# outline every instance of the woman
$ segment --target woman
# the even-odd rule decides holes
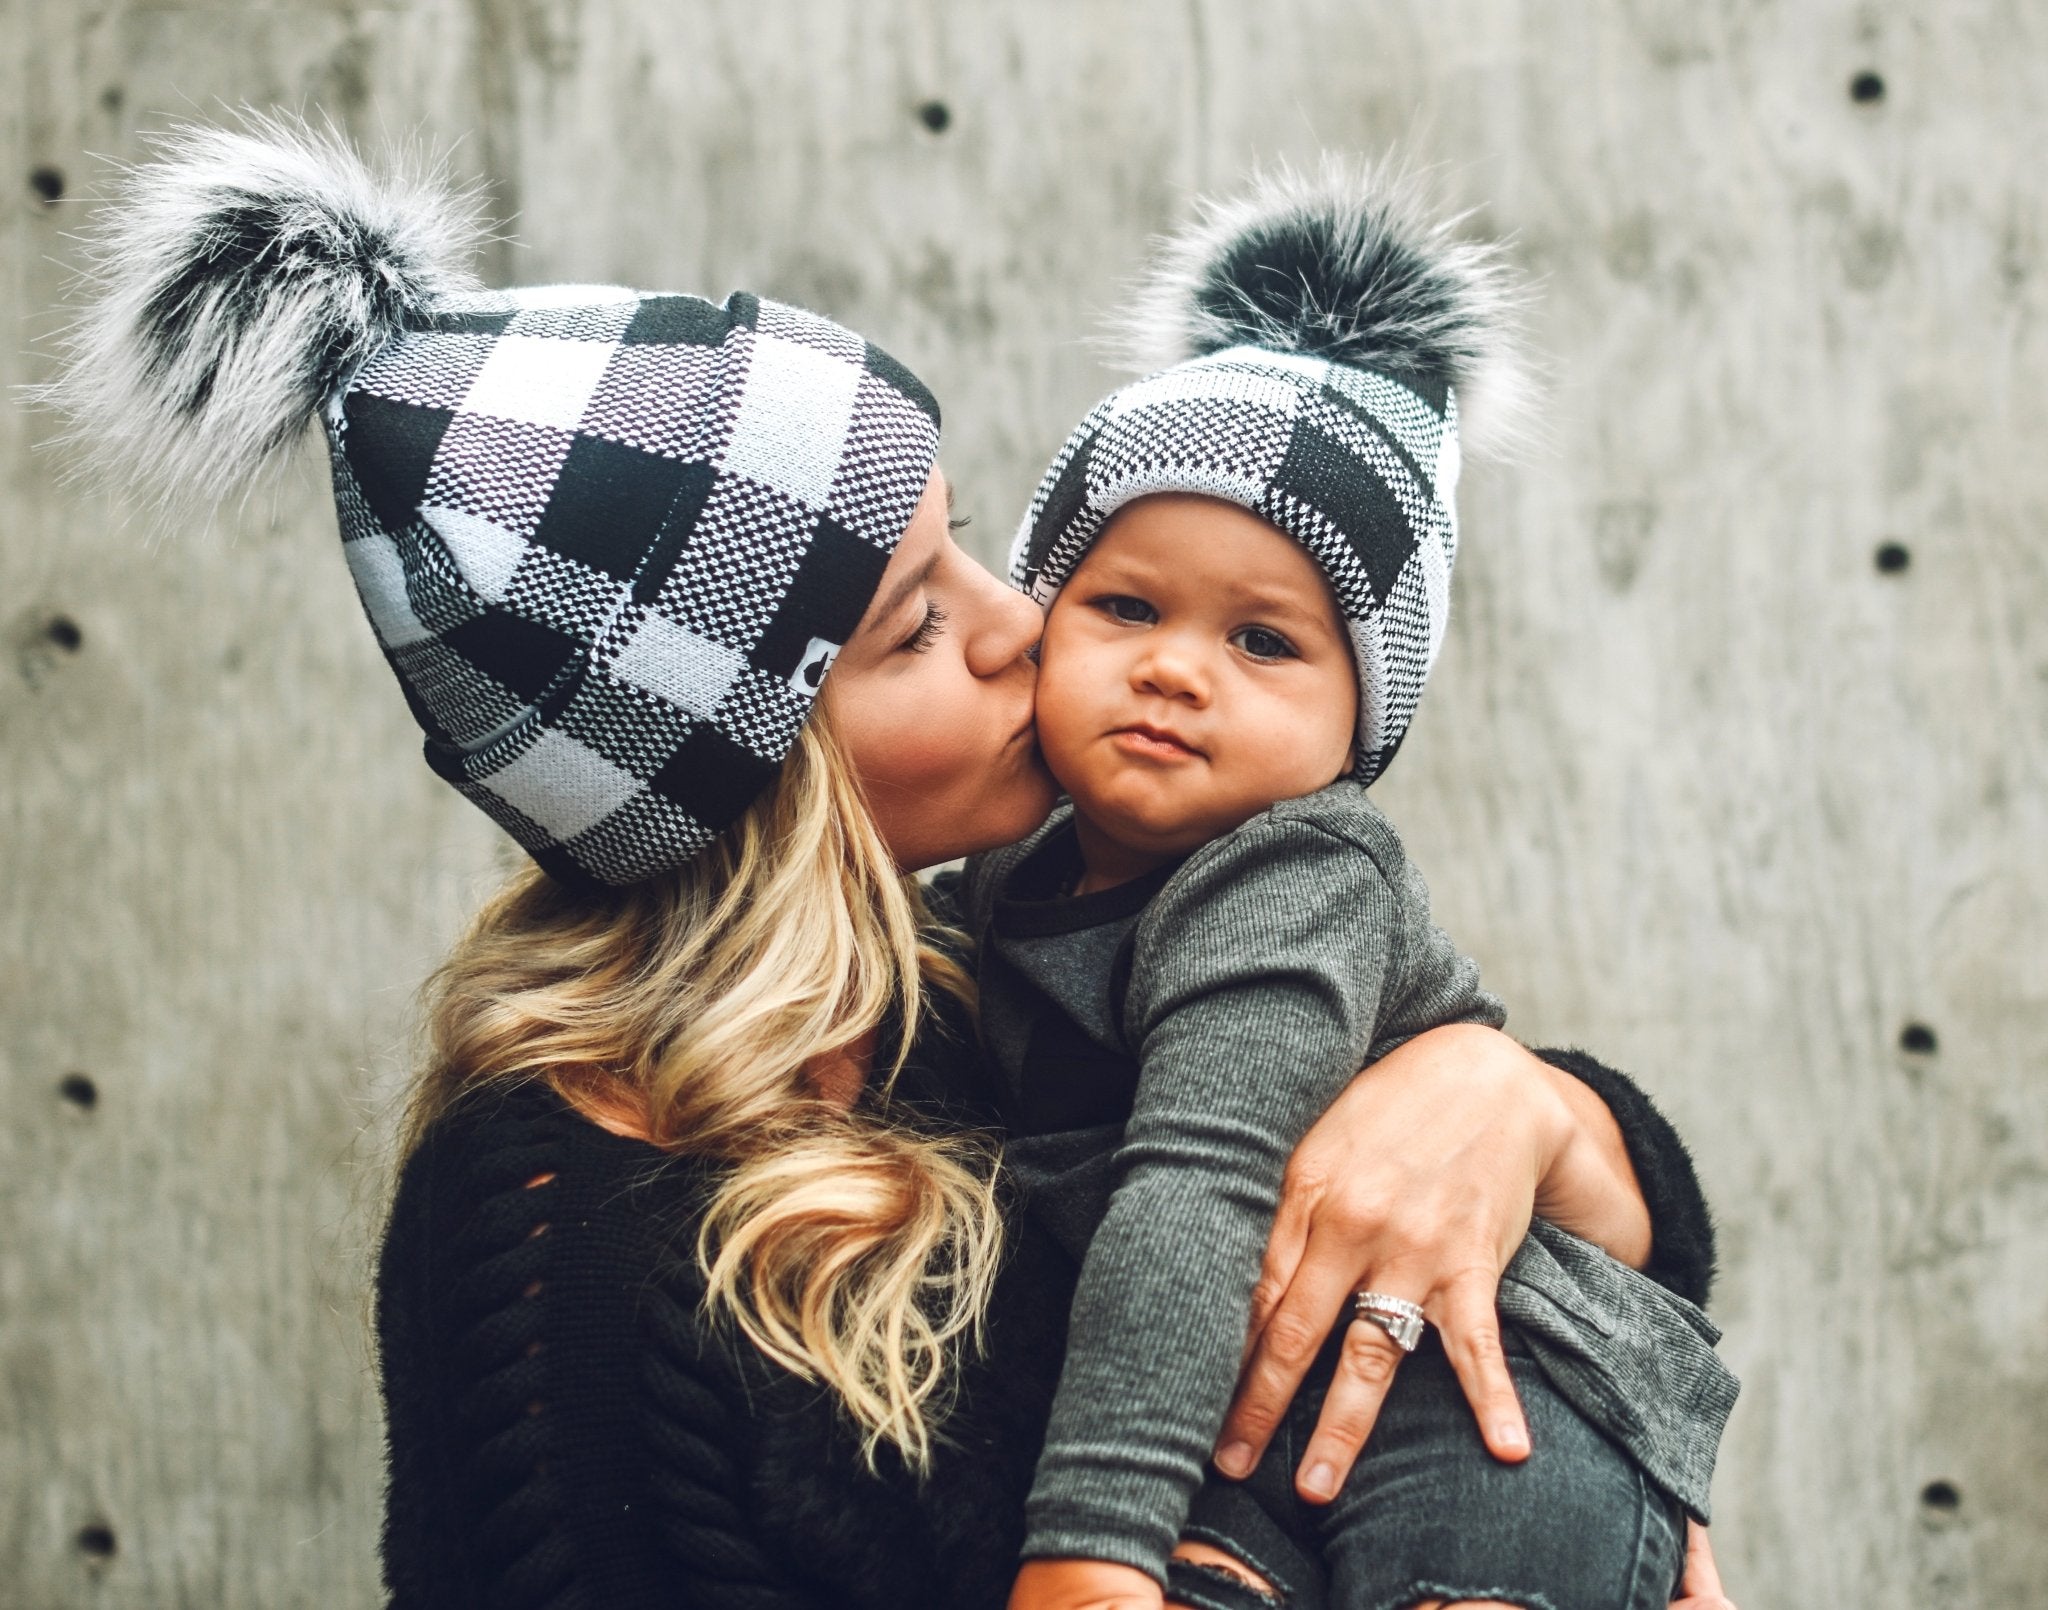
[[[1030,732],[1037,610],[975,566],[950,539],[931,396],[889,356],[819,317],[740,294],[721,305],[594,286],[482,293],[458,269],[467,223],[427,189],[375,180],[337,142],[265,125],[181,136],[110,216],[96,296],[53,393],[109,472],[214,497],[320,413],[328,434],[345,555],[437,770],[517,837],[535,862],[483,910],[432,986],[430,1062],[414,1093],[378,1287],[391,1472],[384,1561],[397,1605],[999,1605],[1013,1573],[1021,1504],[1057,1363],[1070,1270],[1028,1223],[1012,1223],[991,1166],[962,963],[907,873],[1026,833],[1053,803]],[[1697,1296],[1712,1248],[1682,1149],[1627,1081],[1581,1059],[1557,1068],[1482,1030],[1443,1030],[1374,1065],[1301,1147],[1268,1259],[1260,1333],[1223,1444],[1256,1452],[1351,1290],[1376,1281],[1422,1291],[1492,1449],[1510,1460],[1530,1453],[1492,1317],[1492,1285],[1535,1207]],[[1349,1466],[1393,1374],[1383,1332],[1357,1325],[1307,1458]],[[1210,1553],[1174,1590],[1192,1603],[1252,1602]]]

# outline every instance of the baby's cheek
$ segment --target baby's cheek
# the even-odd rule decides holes
[[[1261,725],[1244,758],[1247,763],[1239,771],[1247,790],[1266,795],[1266,803],[1312,793],[1334,781],[1348,769],[1352,738],[1348,727],[1339,732],[1331,723],[1276,720]]]
[[[1073,695],[1070,685],[1048,677],[1041,671],[1035,707],[1035,724],[1040,751],[1055,775],[1064,783],[1063,768],[1071,765],[1087,725],[1082,705]]]

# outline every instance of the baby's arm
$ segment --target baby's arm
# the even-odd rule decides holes
[[[1073,1308],[1067,1359],[1027,1514],[1026,1558],[1104,1559],[1160,1575],[1201,1474],[1235,1379],[1263,1245],[1291,1148],[1369,1055],[1384,989],[1406,943],[1414,900],[1391,832],[1363,836],[1291,813],[1263,816],[1198,853],[1159,897],[1141,926],[1124,1021],[1143,1063],[1135,1107],[1118,1160],[1122,1181],[1089,1247]]]

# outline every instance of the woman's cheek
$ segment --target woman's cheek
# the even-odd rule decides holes
[[[986,736],[944,719],[927,708],[917,712],[924,718],[905,721],[899,728],[891,750],[888,785],[901,792],[926,795],[944,792],[951,784],[978,771],[979,751]]]
[[[967,671],[934,661],[920,667],[920,673],[892,692],[891,733],[886,746],[888,787],[927,798],[956,792],[986,776],[1000,743],[1009,735],[1004,723],[1014,724],[1015,714],[997,709]]]

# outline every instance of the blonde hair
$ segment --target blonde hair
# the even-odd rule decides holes
[[[627,890],[571,891],[529,867],[487,904],[428,985],[429,1059],[405,1117],[406,1150],[466,1091],[498,1078],[541,1078],[587,1116],[723,1165],[696,1245],[710,1312],[728,1318],[772,1361],[835,1392],[860,1433],[870,1466],[884,1443],[926,1470],[963,1345],[977,1347],[1002,1238],[988,1145],[974,1136],[923,1134],[873,1111],[848,1110],[817,1095],[806,1069],[855,1051],[894,1014],[901,1027],[891,1058],[872,1075],[886,1095],[938,990],[968,999],[973,985],[958,963],[934,947],[917,884],[898,872],[826,722],[815,717],[804,727],[775,787],[688,867]]]

